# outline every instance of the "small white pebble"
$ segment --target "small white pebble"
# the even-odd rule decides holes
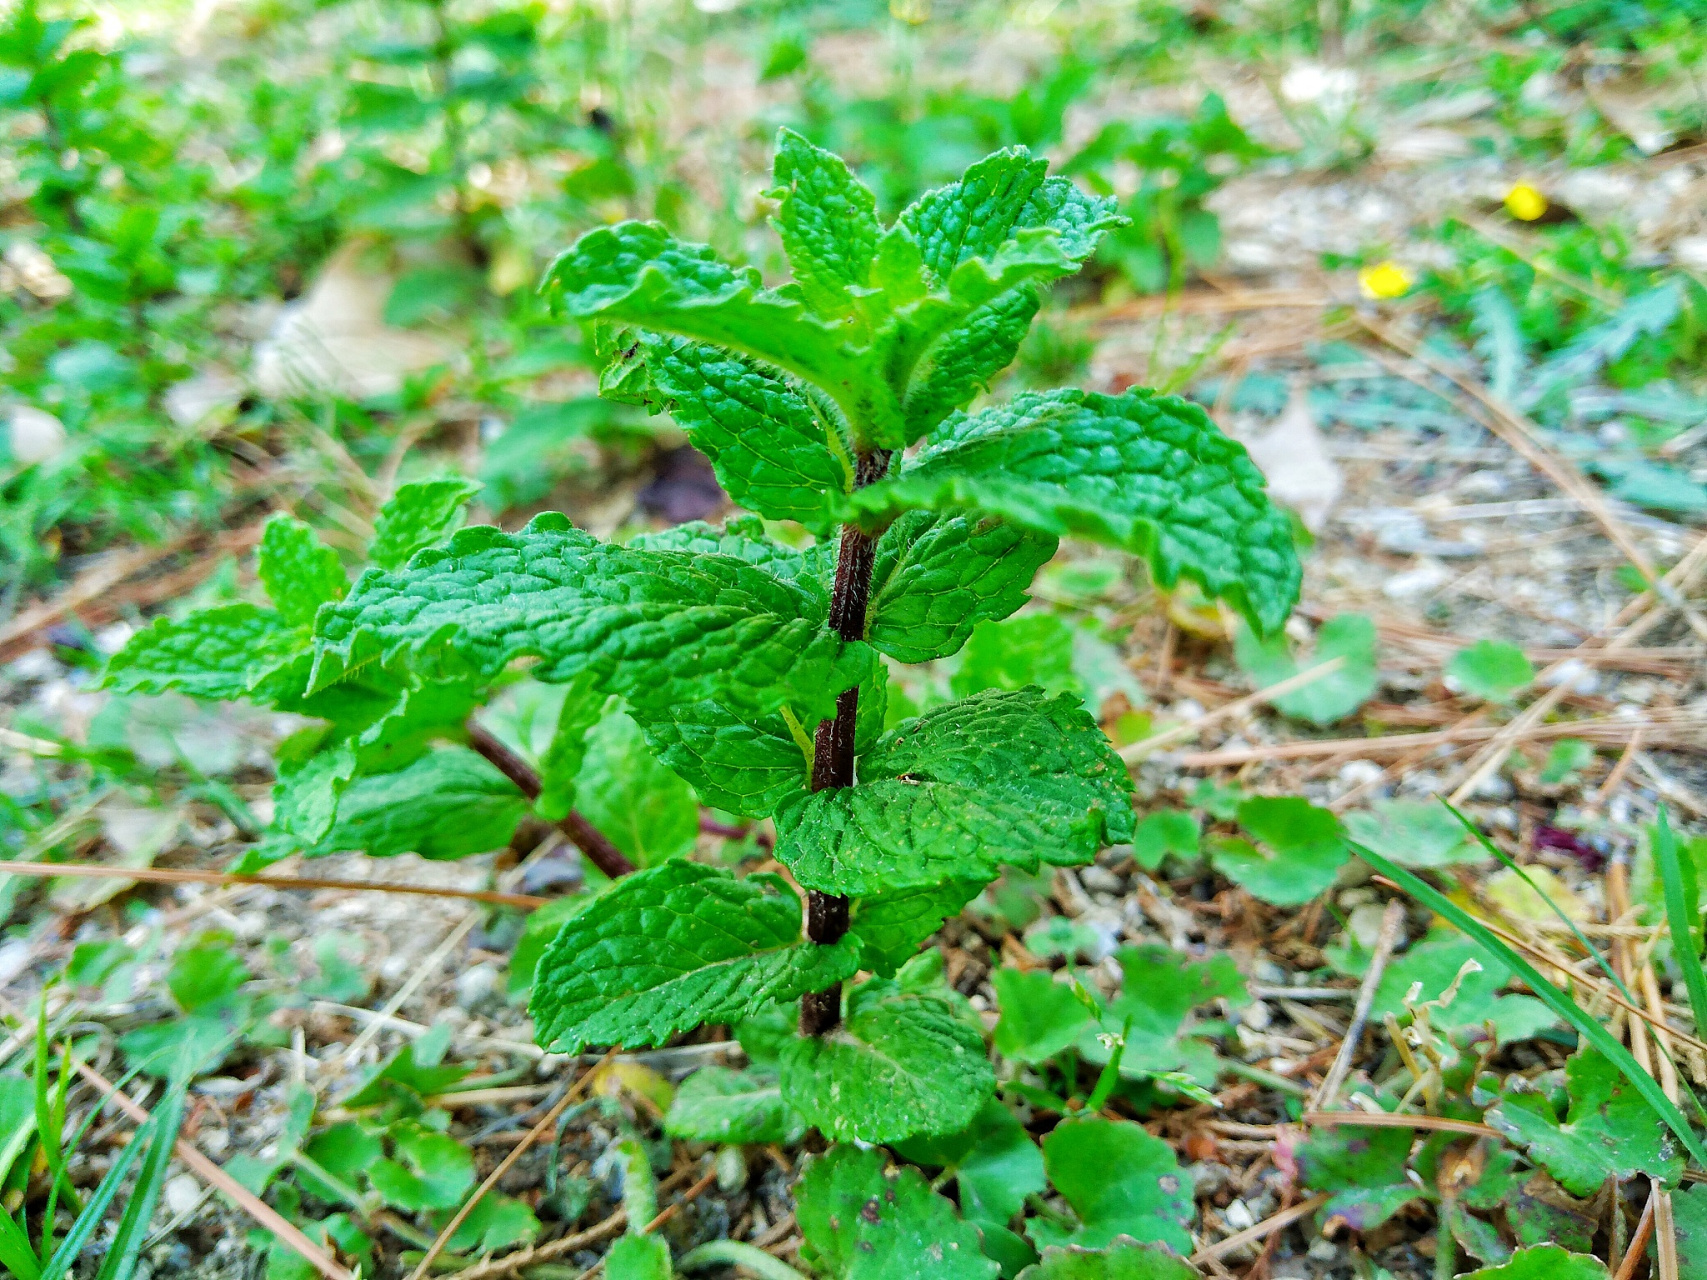
[[[169,1212],[175,1216],[189,1213],[200,1200],[202,1193],[201,1185],[197,1178],[189,1174],[178,1174],[167,1181],[163,1190],[163,1198]]]

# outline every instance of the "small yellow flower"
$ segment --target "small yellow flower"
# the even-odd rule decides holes
[[[1535,187],[1527,183],[1520,182],[1513,186],[1504,198],[1505,209],[1515,218],[1524,221],[1535,221],[1545,214],[1549,207],[1548,199]]]
[[[1359,285],[1365,297],[1372,299],[1393,299],[1401,297],[1410,289],[1414,278],[1409,270],[1389,258],[1375,265],[1361,269],[1358,274]]]

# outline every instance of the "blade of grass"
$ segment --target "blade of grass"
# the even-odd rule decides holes
[[[1522,979],[1539,999],[1578,1031],[1579,1035],[1612,1062],[1673,1132],[1698,1168],[1707,1168],[1707,1152],[1686,1119],[1652,1076],[1642,1070],[1626,1048],[1575,1002],[1473,916],[1414,873],[1353,840],[1346,843],[1375,870],[1454,925]]]
[[[1441,798],[1442,802],[1481,846],[1505,866],[1516,873],[1523,881],[1569,929],[1579,944],[1631,1005],[1640,1004],[1594,945],[1590,942],[1577,925],[1539,886],[1527,872],[1481,832],[1466,815],[1448,800]]]
[[[0,1208],[0,1265],[19,1280],[39,1280],[40,1270],[26,1231],[12,1216]]]
[[[1652,836],[1652,850],[1656,866],[1663,884],[1665,904],[1674,957],[1683,976],[1698,1033],[1707,1026],[1707,978],[1696,943],[1697,934],[1691,920],[1698,913],[1698,901],[1691,902],[1689,879],[1681,864],[1677,842],[1669,823],[1667,809],[1661,804]]]
[[[130,1280],[137,1266],[173,1155],[173,1139],[181,1126],[189,1075],[183,1072],[170,1086],[156,1111],[157,1128],[112,1242],[95,1280]]]
[[[41,1272],[41,1280],[62,1280],[77,1259],[105,1216],[107,1209],[115,1198],[132,1164],[156,1139],[160,1129],[153,1116],[133,1134],[132,1139],[118,1155],[53,1255]]]

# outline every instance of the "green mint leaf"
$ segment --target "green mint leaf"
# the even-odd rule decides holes
[[[875,195],[851,173],[841,157],[813,145],[787,128],[779,131],[773,168],[776,187],[770,194],[781,203],[773,222],[788,256],[795,282],[811,307],[828,316],[845,314],[852,306],[852,290],[867,288],[881,230],[875,214]]]
[[[332,721],[331,731],[318,752],[306,760],[281,765],[274,790],[275,828],[311,848],[320,845],[332,829],[342,794],[358,774],[393,774],[417,760],[438,740],[462,738],[467,718],[485,695],[482,688],[458,684],[412,686],[399,676],[399,685],[387,690],[351,684],[325,691],[294,708]]]
[[[806,791],[810,779],[813,723],[805,724],[789,710],[756,718],[748,718],[713,700],[640,709],[634,711],[658,759],[690,784],[706,805],[757,818],[769,817],[784,800]],[[856,750],[867,750],[882,732],[887,699],[886,668],[879,662],[861,684],[856,729]]]
[[[802,942],[800,900],[778,876],[754,876],[740,881],[729,873],[677,859],[626,877],[602,896],[598,908],[567,923],[537,965],[530,1007],[539,1043],[553,1052],[577,1053],[586,1044],[646,1047],[702,1024],[734,1022],[766,1002],[825,988],[853,974],[857,966],[857,948],[851,939],[827,947]]]
[[[1323,1210],[1326,1217],[1343,1221],[1352,1231],[1372,1231],[1424,1192],[1408,1178],[1406,1168],[1415,1134],[1404,1129],[1346,1126],[1314,1129],[1296,1157],[1306,1186],[1314,1190],[1334,1193]]]
[[[726,1144],[795,1144],[805,1133],[805,1122],[785,1104],[776,1077],[756,1071],[739,1071],[717,1066],[704,1067],[683,1081],[663,1121],[668,1136],[687,1141]]]
[[[1498,1104],[1486,1113],[1486,1123],[1526,1150],[1531,1160],[1547,1170],[1568,1190],[1579,1197],[1593,1194],[1610,1176],[1623,1180],[1642,1172],[1671,1183],[1676,1181],[1685,1163],[1671,1136],[1647,1102],[1624,1079],[1617,1067],[1591,1048],[1583,1048],[1567,1062],[1565,1070],[1569,1109],[1563,1121],[1558,1119],[1547,1096],[1516,1075],[1510,1078]]]
[[[1323,624],[1317,634],[1313,655],[1304,667],[1342,658],[1341,667],[1302,687],[1273,699],[1273,705],[1285,715],[1323,727],[1349,716],[1374,695],[1379,683],[1376,648],[1376,629],[1372,619],[1360,614],[1341,614]],[[1279,631],[1261,640],[1248,627],[1240,626],[1235,636],[1235,659],[1239,667],[1258,687],[1266,688],[1297,675],[1302,668],[1291,655],[1286,636]]]
[[[816,385],[835,398],[848,422],[866,425],[875,440],[900,439],[899,405],[870,359],[861,359],[849,346],[840,324],[819,319],[792,295],[764,289],[756,269],[729,266],[708,246],[678,242],[658,223],[630,222],[588,231],[549,267],[542,289],[560,313],[580,320],[597,319],[711,344],[752,358]]]
[[[891,305],[901,304],[894,329],[881,344],[885,365],[899,381],[910,443],[966,403],[1013,359],[1040,304],[1039,286],[1076,272],[1094,250],[1104,231],[1120,223],[1113,201],[1085,195],[1066,178],[1046,178],[1046,163],[1017,148],[993,154],[970,168],[960,181],[927,194],[902,214],[895,229],[880,248],[890,272],[884,281]],[[917,255],[917,268],[895,256],[903,243]],[[916,268],[918,284],[906,279]]]
[[[483,758],[464,748],[448,747],[425,754],[401,770],[352,778],[336,797],[335,818],[318,841],[304,841],[303,854],[313,857],[359,851],[378,858],[412,852],[431,860],[452,860],[504,847],[529,807],[514,785]]]
[[[939,929],[946,918],[955,915],[983,889],[984,881],[973,879],[955,879],[942,884],[895,890],[860,899],[855,906],[851,927],[861,945],[861,967],[887,977],[912,958],[919,944]]]
[[[1005,1058],[1030,1065],[1045,1062],[1077,1042],[1086,1028],[1095,1025],[1095,1016],[1066,983],[1056,982],[1048,970],[1026,971],[1009,967],[996,970],[991,979],[997,998],[1000,1017],[993,1034],[994,1049]]]
[[[677,338],[647,337],[641,349],[652,386],[668,401],[672,418],[712,463],[721,485],[735,503],[768,518],[796,520],[814,529],[829,526],[833,517],[832,496],[852,490],[852,464],[838,427],[801,389],[749,358],[711,346]]]
[[[1535,669],[1523,650],[1509,643],[1484,639],[1456,653],[1444,669],[1447,680],[1469,695],[1486,701],[1509,703],[1535,679]]]
[[[511,951],[507,993],[513,1000],[530,992],[539,959],[562,926],[598,900],[602,891],[589,889],[567,896],[554,898],[529,913],[524,922],[522,935]]]
[[[1007,618],[1025,603],[1035,572],[1054,555],[1058,540],[992,518],[909,511],[896,520],[878,541],[875,549],[866,637],[871,646],[903,663],[919,663],[949,656],[962,648],[978,622]]]
[[[741,711],[762,714],[791,703],[806,723],[833,715],[835,695],[871,671],[876,655],[863,644],[843,642],[824,626],[827,604],[817,588],[787,582],[733,557],[614,547],[570,527],[562,516],[540,515],[518,535],[480,526],[457,533],[446,550],[423,552],[401,572],[367,571],[342,603],[324,608],[317,622],[316,688],[374,661],[400,662],[428,679],[491,679],[517,658],[536,657],[531,676],[549,682],[566,682],[589,670],[638,709],[715,698]]]
[[[1281,626],[1297,598],[1301,576],[1288,518],[1268,497],[1263,478],[1243,447],[1222,434],[1198,405],[1138,389],[1114,397],[1070,390],[1018,396],[1011,404],[949,419],[898,476],[860,490],[846,501],[851,512],[877,516],[910,508],[983,511],[1043,533],[1106,543],[1144,556],[1157,585],[1172,590],[1183,576],[1235,608],[1264,635]]]
[[[200,610],[178,620],[160,618],[130,639],[122,649],[108,660],[102,686],[121,694],[178,692],[208,700],[243,700],[271,703],[298,693],[306,682],[297,656],[307,649],[307,633],[288,624],[280,614],[242,602]]]
[[[1074,1209],[1082,1226],[1072,1232],[1047,1219],[1031,1219],[1027,1230],[1039,1247],[1051,1245],[1107,1246],[1122,1234],[1140,1242],[1159,1242],[1183,1254],[1193,1247],[1188,1227],[1195,1210],[1190,1173],[1180,1168],[1171,1146],[1136,1124],[1094,1116],[1063,1120],[1042,1143],[1049,1181]]]
[[[375,521],[375,534],[368,548],[370,561],[382,569],[394,569],[404,565],[416,551],[442,544],[462,524],[466,505],[480,489],[480,485],[459,477],[448,476],[401,485],[382,508]]]
[[[599,397],[616,403],[629,404],[645,408],[649,414],[656,415],[663,410],[662,396],[652,385],[643,354],[644,332],[632,326],[596,321],[591,324],[594,363],[601,369],[598,387]]]
[[[959,266],[975,259],[993,259],[1008,244],[1024,234],[1042,232],[1059,241],[1063,257],[1082,262],[1095,250],[1102,231],[1124,221],[1113,213],[1114,201],[1085,195],[1069,179],[1047,177],[1047,161],[1033,158],[1025,147],[1015,147],[996,152],[971,166],[959,181],[926,193],[901,213],[897,223],[915,236],[924,266],[936,282],[948,282]]]
[[[765,532],[762,520],[755,517],[737,517],[720,527],[701,521],[686,522],[667,529],[639,534],[626,545],[633,550],[678,551],[731,557],[765,570],[772,576],[818,594],[827,608],[835,566],[836,543],[823,543],[801,550],[778,541]]]
[[[990,689],[1015,690],[1035,685],[1052,694],[1069,693],[1082,696],[1085,687],[1074,669],[1074,631],[1057,613],[1032,612],[1001,620],[984,620],[974,628],[959,667],[950,679],[950,688],[956,696],[965,697]]]
[[[897,726],[859,760],[860,784],[789,799],[777,812],[778,856],[807,888],[859,897],[962,878],[993,879],[1003,863],[1034,870],[1040,859],[1066,866],[1091,860],[1100,848],[1129,839],[1133,829],[1129,777],[1097,726],[1074,698],[1049,698],[1036,689],[1011,693],[992,691],[933,710]]]
[[[1350,855],[1339,819],[1329,811],[1313,805],[1300,797],[1256,797],[1244,801],[1238,808],[1238,822],[1259,844],[1233,838],[1213,842],[1210,859],[1214,868],[1263,901],[1288,906],[1303,904],[1330,886]]]
[[[585,737],[585,758],[575,784],[582,814],[638,866],[653,866],[691,851],[699,835],[699,803],[690,786],[653,756],[636,721],[618,710],[607,714]]]
[[[1464,1275],[1460,1280],[1607,1280],[1609,1273],[1604,1263],[1592,1255],[1575,1253],[1553,1244],[1544,1244],[1517,1251],[1509,1262],[1502,1265],[1478,1270]],[[1680,1276],[1693,1274],[1680,1268]]]
[[[258,578],[285,623],[294,626],[309,624],[320,605],[343,598],[349,583],[336,551],[322,544],[312,527],[279,513],[267,521],[258,550]]]
[[[588,753],[588,734],[603,717],[608,697],[597,689],[591,672],[568,684],[551,740],[539,760],[540,793],[535,802],[535,811],[548,821],[557,822],[564,818],[574,806],[577,793],[577,782]]]
[[[1121,1241],[1101,1250],[1089,1250],[1074,1246],[1064,1248],[1052,1246],[1043,1251],[1041,1262],[1020,1272],[1017,1280],[1197,1280],[1199,1273],[1190,1264],[1162,1244]]]
[[[689,783],[704,804],[754,818],[769,817],[786,798],[804,792],[809,779],[810,762],[780,713],[750,722],[716,701],[702,701],[640,710],[636,713],[652,751],[663,764]]]
[[[924,1134],[956,1132],[965,1126],[994,1091],[994,1079],[980,1034],[957,1017],[948,1003],[937,995],[908,993],[893,981],[873,978],[846,995],[846,1018],[837,1028],[821,1037],[796,1037],[784,1046],[781,1062],[782,1096],[809,1122],[831,1139],[884,1143]]]
[[[897,1145],[897,1152],[912,1163],[943,1169],[956,1179],[963,1216],[983,1226],[1003,1226],[1024,1207],[1026,1196],[1045,1191],[1047,1185],[1041,1151],[1009,1109],[994,1098],[985,1104],[969,1125],[958,1133],[934,1138],[913,1138]]]
[[[998,1266],[982,1255],[977,1229],[960,1219],[951,1203],[931,1190],[917,1170],[902,1167],[890,1176],[882,1153],[838,1145],[808,1164],[796,1191],[798,1220],[813,1268],[838,1280],[996,1280]]]

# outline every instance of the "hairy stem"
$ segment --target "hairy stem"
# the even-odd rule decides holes
[[[573,809],[556,825],[601,872],[614,879],[633,872],[636,868],[632,861],[584,816]],[[541,782],[536,772],[524,761],[491,733],[471,720],[467,725],[469,746],[508,777],[531,802],[541,794]]]
[[[852,524],[842,526],[829,623],[845,641],[863,640],[876,540]],[[835,718],[819,722],[814,737],[811,791],[853,786],[858,695],[857,686],[838,695]],[[850,902],[846,897],[808,891],[806,936],[813,942],[826,945],[836,943],[848,930]],[[803,1035],[823,1035],[840,1023],[841,989],[839,985],[803,996],[799,1028]],[[884,451],[860,454],[856,462],[855,488],[880,480],[887,470],[890,454]]]

